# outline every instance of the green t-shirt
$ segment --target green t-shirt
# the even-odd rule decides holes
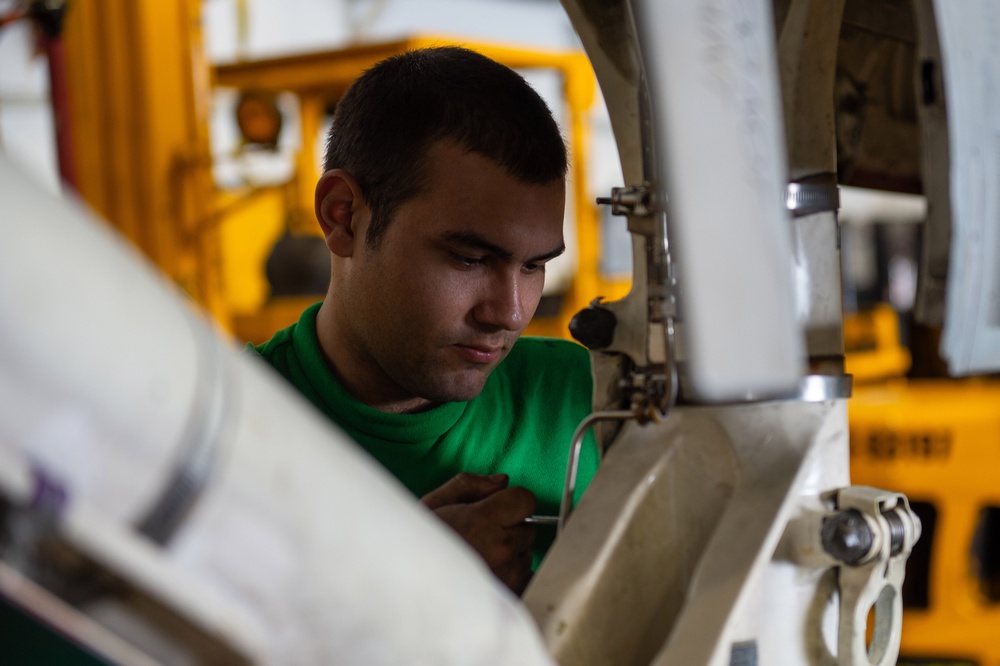
[[[315,325],[319,302],[304,311],[298,323],[276,333],[270,341],[252,348],[418,497],[438,487],[460,472],[509,475],[511,486],[524,486],[535,494],[538,514],[557,515],[561,498],[572,433],[591,410],[592,382],[588,350],[572,342],[557,339],[524,337],[517,342],[502,363],[492,372],[479,396],[466,402],[446,403],[424,412],[413,414],[388,414],[358,402],[342,387],[329,368],[317,340]],[[581,457],[575,495],[577,500],[597,470],[598,456],[593,433],[588,433]],[[535,546],[535,566],[551,543],[555,528],[539,525]]]

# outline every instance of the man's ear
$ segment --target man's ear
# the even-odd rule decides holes
[[[360,226],[368,218],[368,210],[359,185],[350,173],[342,169],[334,169],[324,173],[318,181],[315,192],[315,213],[323,232],[326,243],[331,252],[342,257],[352,256],[356,241],[362,240]]]

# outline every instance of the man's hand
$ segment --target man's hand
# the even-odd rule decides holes
[[[502,474],[487,476],[463,473],[454,477],[440,487],[421,498],[421,502],[452,528],[482,556],[495,575],[520,596],[530,579],[532,555],[530,549],[535,537],[534,526],[523,522],[537,508],[534,494],[522,487],[507,487],[508,477]]]

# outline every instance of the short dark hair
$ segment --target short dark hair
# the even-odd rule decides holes
[[[397,206],[420,193],[426,182],[425,156],[431,144],[450,138],[467,150],[487,157],[523,183],[545,184],[566,178],[567,164],[566,148],[558,127],[547,105],[517,72],[469,49],[447,46],[410,51],[379,62],[357,79],[338,102],[327,141],[324,171],[341,168],[351,173],[361,188],[373,216],[365,241],[371,246],[377,246]]]

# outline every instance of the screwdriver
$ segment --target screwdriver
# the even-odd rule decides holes
[[[559,520],[558,516],[534,515],[524,518],[524,523],[529,524],[534,524],[553,525],[558,524]]]

